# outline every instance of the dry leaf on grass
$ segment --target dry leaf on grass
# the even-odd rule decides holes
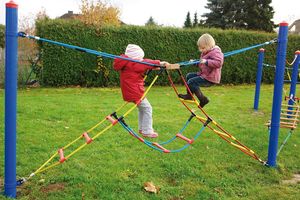
[[[155,194],[159,192],[160,188],[157,186],[156,186],[151,182],[146,182],[145,181],[144,186],[145,191],[153,193],[155,193]]]
[[[300,174],[294,174],[292,179],[288,180],[283,180],[282,183],[285,184],[295,184],[300,183]]]

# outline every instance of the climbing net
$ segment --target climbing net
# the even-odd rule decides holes
[[[266,164],[255,152],[243,144],[227,131],[203,110],[199,103],[192,94],[186,82],[181,70],[177,69],[181,79],[189,93],[193,97],[192,100],[185,100],[178,98],[178,99],[191,114],[180,130],[169,140],[161,142],[153,142],[145,139],[135,132],[125,120],[126,118],[146,96],[161,74],[165,72],[172,87],[177,96],[179,93],[172,79],[171,73],[164,68],[164,67],[115,55],[67,44],[42,38],[35,36],[28,35],[21,31],[18,36],[28,38],[57,45],[87,53],[114,59],[114,58],[118,58],[149,65],[155,67],[160,67],[159,71],[155,76],[143,95],[139,101],[137,102],[126,111],[121,112],[129,102],[126,102],[110,114],[106,116],[90,129],[80,134],[77,138],[66,145],[60,148],[45,162],[36,170],[26,178],[22,178],[16,182],[19,185],[25,182],[35,175],[46,171],[54,167],[63,163],[82,149],[93,142],[93,141],[117,124],[119,124],[132,136],[147,146],[162,153],[176,153],[185,149],[195,142],[195,141],[207,127],[224,140],[234,147],[263,164]],[[184,132],[193,119],[200,121],[202,125],[198,132],[191,139],[184,135]],[[256,48],[261,46],[275,43],[277,40],[272,40],[267,42],[249,47],[224,53],[224,57],[230,56],[236,54]],[[164,146],[177,139],[178,140],[182,140],[186,143],[181,147],[177,149],[168,149]],[[182,62],[175,64],[182,67],[199,63],[201,60],[193,60]],[[195,105],[200,114],[193,110],[190,105]],[[69,152],[67,151],[73,147],[73,151]],[[146,74],[145,79],[148,78]],[[104,125],[104,127],[99,127]]]

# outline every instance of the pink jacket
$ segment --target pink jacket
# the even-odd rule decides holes
[[[140,99],[144,93],[145,90],[144,85],[144,74],[147,70],[152,69],[153,69],[153,67],[145,64],[133,62],[132,61],[124,60],[119,58],[115,58],[114,60],[113,67],[115,70],[120,71],[120,81],[123,98],[125,101],[137,103]],[[143,62],[146,62],[159,65],[161,61],[157,60],[144,59]],[[120,56],[128,58],[125,54]]]
[[[201,54],[200,59],[206,59],[207,61],[207,63],[203,64],[199,63],[199,69],[202,71],[198,72],[198,75],[207,80],[213,83],[220,83],[221,77],[221,71],[223,63],[224,57],[224,56],[220,48],[221,47],[216,46],[209,51]]]

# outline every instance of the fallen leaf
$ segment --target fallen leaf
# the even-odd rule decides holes
[[[46,182],[45,181],[45,179],[41,179],[37,182],[42,183]]]
[[[155,194],[159,192],[160,188],[157,186],[156,186],[151,182],[146,182],[145,181],[144,186],[145,191],[153,193],[155,193]]]

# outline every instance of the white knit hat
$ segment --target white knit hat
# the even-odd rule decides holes
[[[144,51],[137,45],[133,44],[129,44],[126,48],[125,53],[125,55],[132,59],[141,60],[144,58]]]

